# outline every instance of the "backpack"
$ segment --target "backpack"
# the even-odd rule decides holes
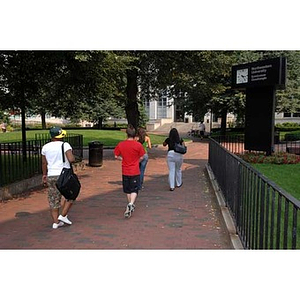
[[[76,200],[79,194],[81,187],[81,185],[79,180],[76,174],[75,174],[72,167],[68,168],[63,168],[59,177],[56,183],[57,188],[64,197],[68,200]],[[64,142],[62,145],[62,152],[63,162],[65,162],[64,147]]]

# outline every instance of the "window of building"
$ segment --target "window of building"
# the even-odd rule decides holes
[[[167,96],[163,95],[161,96],[160,96],[158,100],[157,113],[157,117],[160,118],[166,118],[167,116]]]
[[[212,118],[212,122],[218,122],[218,115],[216,114],[211,115],[214,116]]]
[[[284,117],[288,118],[293,117],[300,117],[300,113],[298,112],[296,113],[284,113]]]
[[[149,100],[145,100],[144,105],[144,107],[146,115],[148,115],[149,117],[150,111],[150,100],[148,99]]]

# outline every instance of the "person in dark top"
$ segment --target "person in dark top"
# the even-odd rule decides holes
[[[167,163],[168,163],[169,173],[169,179],[170,191],[174,191],[176,185],[178,188],[182,186],[182,172],[181,168],[183,161],[183,155],[179,153],[176,153],[174,150],[175,143],[179,143],[183,145],[185,145],[183,139],[181,138],[180,137],[178,132],[176,128],[172,128],[169,133],[169,137],[163,142],[163,146],[168,146]]]

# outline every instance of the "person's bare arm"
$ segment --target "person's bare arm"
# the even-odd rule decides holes
[[[73,154],[71,149],[66,151],[66,156],[70,164],[75,162],[75,156]]]
[[[144,154],[141,158],[140,156],[139,162],[141,162],[144,158],[146,154]]]
[[[146,140],[149,150],[150,148],[151,150],[152,146],[151,142],[150,137],[147,136],[145,140]]]
[[[42,156],[42,180],[45,185],[47,181],[47,161],[45,156],[43,154]]]

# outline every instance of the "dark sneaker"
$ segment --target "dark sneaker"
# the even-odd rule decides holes
[[[126,208],[125,212],[124,213],[124,217],[126,218],[130,218],[133,211],[134,211],[135,207],[135,205],[130,203],[129,203]]]
[[[131,204],[131,212],[134,212],[135,208],[135,205],[133,204]]]

